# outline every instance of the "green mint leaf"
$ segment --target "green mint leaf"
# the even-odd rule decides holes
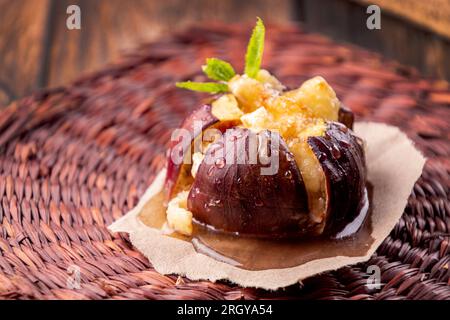
[[[263,54],[264,47],[265,29],[264,25],[261,19],[257,17],[257,22],[255,27],[253,30],[251,37],[249,41],[245,58],[245,74],[252,78],[256,77],[260,68],[261,63]]]
[[[229,92],[228,85],[220,83],[208,82],[197,82],[187,81],[185,82],[177,82],[176,85],[179,88],[187,89],[189,90],[203,92],[214,93]]]
[[[235,74],[233,67],[227,62],[220,59],[214,58],[208,58],[206,61],[206,65],[202,66],[203,72],[211,79],[219,81],[227,81],[231,79]]]

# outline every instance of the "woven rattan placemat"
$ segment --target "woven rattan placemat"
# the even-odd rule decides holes
[[[201,79],[200,66],[206,57],[216,56],[231,61],[240,71],[250,28],[218,25],[206,28],[194,27],[187,31],[143,46],[102,71],[85,77],[66,87],[40,92],[14,103],[0,112],[0,298],[124,299],[175,299],[182,298],[205,299],[299,298],[304,299],[450,299],[450,203],[449,199],[450,143],[450,87],[448,83],[424,79],[414,71],[358,48],[336,44],[321,36],[305,33],[294,27],[269,27],[265,56],[266,67],[293,88],[312,75],[322,75],[332,84],[341,100],[355,111],[358,119],[384,122],[398,126],[408,134],[429,159],[422,176],[415,186],[401,220],[370,261],[307,279],[303,283],[274,293],[242,288],[226,283],[195,282],[176,276],[163,276],[154,271],[148,260],[131,247],[125,235],[111,235],[105,227],[134,206],[159,169],[164,165],[165,149],[172,129],[178,126],[182,118],[205,97],[173,88],[176,80]],[[381,270],[381,289],[366,287],[368,265],[378,265]],[[76,279],[79,269],[80,289],[71,289]]]

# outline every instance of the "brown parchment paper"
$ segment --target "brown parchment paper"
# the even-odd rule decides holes
[[[354,257],[340,256],[314,260],[298,266],[289,268],[252,271],[239,268],[213,259],[195,251],[191,243],[163,235],[160,231],[146,226],[138,217],[140,212],[149,199],[162,190],[166,172],[162,170],[140,200],[137,206],[109,227],[112,232],[129,232],[131,243],[149,259],[156,270],[163,274],[176,274],[188,277],[193,280],[206,280],[215,281],[225,279],[244,287],[255,287],[272,290],[290,285],[308,277],[325,271],[337,269],[346,265],[367,261],[377,248],[388,235],[400,218],[406,205],[409,196],[415,182],[421,174],[424,165],[425,159],[408,138],[398,128],[378,123],[369,123],[361,122],[355,124],[355,133],[366,141],[366,159],[368,171],[368,179],[373,186],[372,205],[372,236],[375,240],[364,255]]]

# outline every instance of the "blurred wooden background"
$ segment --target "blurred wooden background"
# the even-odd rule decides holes
[[[107,62],[115,59],[124,50],[130,49],[142,42],[151,40],[173,30],[178,30],[193,22],[219,21],[253,23],[257,15],[272,23],[283,23],[302,22],[307,29],[329,35],[338,40],[352,42],[381,52],[400,61],[417,67],[426,74],[439,78],[450,78],[450,17],[449,0],[406,0],[409,5],[407,15],[403,14],[400,7],[391,0],[244,0],[149,0],[4,0],[0,0],[0,107],[39,88],[67,84],[82,73],[98,69]],[[369,31],[366,27],[366,8],[369,2],[382,5],[382,30]],[[66,29],[67,7],[75,3],[81,7],[81,30],[70,30]],[[439,4],[439,10],[430,10]],[[414,10],[414,2],[419,8]]]

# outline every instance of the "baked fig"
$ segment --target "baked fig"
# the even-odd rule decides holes
[[[364,152],[358,140],[347,127],[340,123],[328,122],[323,136],[308,137],[307,142],[313,153],[304,152],[295,156],[290,151],[285,141],[276,133],[265,130],[255,134],[258,140],[262,137],[269,142],[267,147],[274,155],[271,146],[272,139],[279,139],[278,154],[278,168],[273,175],[262,175],[260,170],[268,165],[250,162],[249,141],[253,133],[249,129],[237,128],[229,130],[225,136],[209,146],[205,158],[216,159],[207,164],[205,160],[201,163],[187,200],[187,209],[193,213],[195,221],[221,231],[230,232],[254,236],[275,238],[304,236],[331,235],[338,232],[359,213],[365,190],[365,177]],[[302,170],[309,170],[307,177],[314,180],[305,182],[296,162],[305,163]],[[320,164],[320,172],[312,173],[315,162]],[[215,152],[221,155],[215,157]]]
[[[205,160],[200,164],[196,177],[189,194],[187,206],[193,214],[196,221],[223,231],[262,236],[276,236],[299,235],[309,222],[307,196],[302,177],[292,155],[283,139],[276,133],[265,130],[257,133],[245,128],[235,128],[227,131],[225,135],[216,142],[210,145],[206,151]],[[273,160],[277,168],[273,168],[272,174],[264,175],[264,168],[269,169],[267,163],[262,163],[260,156],[264,149],[269,151],[266,155]],[[256,150],[250,151],[253,139]],[[274,140],[277,140],[278,148],[273,148]],[[208,164],[206,159],[211,159]]]
[[[339,122],[344,124],[347,127],[351,129],[353,129],[354,117],[354,115],[352,111],[348,108],[342,104],[341,105],[338,114],[338,120]]]
[[[245,75],[237,75],[229,63],[219,59],[208,59],[202,69],[208,77],[218,82],[188,82],[177,83],[177,87],[216,94],[225,93],[211,103],[195,110],[185,121],[182,126],[187,137],[182,141],[176,139],[172,142],[169,154],[166,186],[168,197],[167,222],[175,231],[188,235],[195,231],[192,224],[196,223],[217,231],[255,237],[280,238],[327,236],[335,235],[339,237],[345,227],[359,216],[363,206],[367,205],[366,172],[363,143],[352,131],[354,114],[342,104],[329,84],[320,75],[309,79],[296,89],[288,90],[269,72],[260,68],[265,31],[261,20],[259,20],[250,40],[246,57]],[[203,139],[209,128],[219,129],[219,135],[211,139]],[[201,120],[201,125],[194,125]]]
[[[326,218],[325,233],[334,234],[343,229],[349,221],[353,221],[360,212],[365,200],[366,184],[366,172],[364,151],[361,139],[354,135],[350,129],[340,123],[332,122],[327,124],[327,128],[324,136],[308,137],[308,143],[319,161],[324,171],[326,182]]]
[[[168,199],[172,198],[175,194],[187,188],[193,182],[192,177],[190,172],[192,163],[192,155],[195,150],[201,148],[199,137],[201,138],[203,132],[208,129],[216,129],[222,131],[239,123],[239,119],[243,114],[237,105],[236,99],[230,95],[225,95],[210,104],[203,105],[194,110],[181,124],[180,130],[174,132],[169,147],[167,162],[167,167],[166,188],[168,191]],[[197,143],[197,149],[193,144]]]

